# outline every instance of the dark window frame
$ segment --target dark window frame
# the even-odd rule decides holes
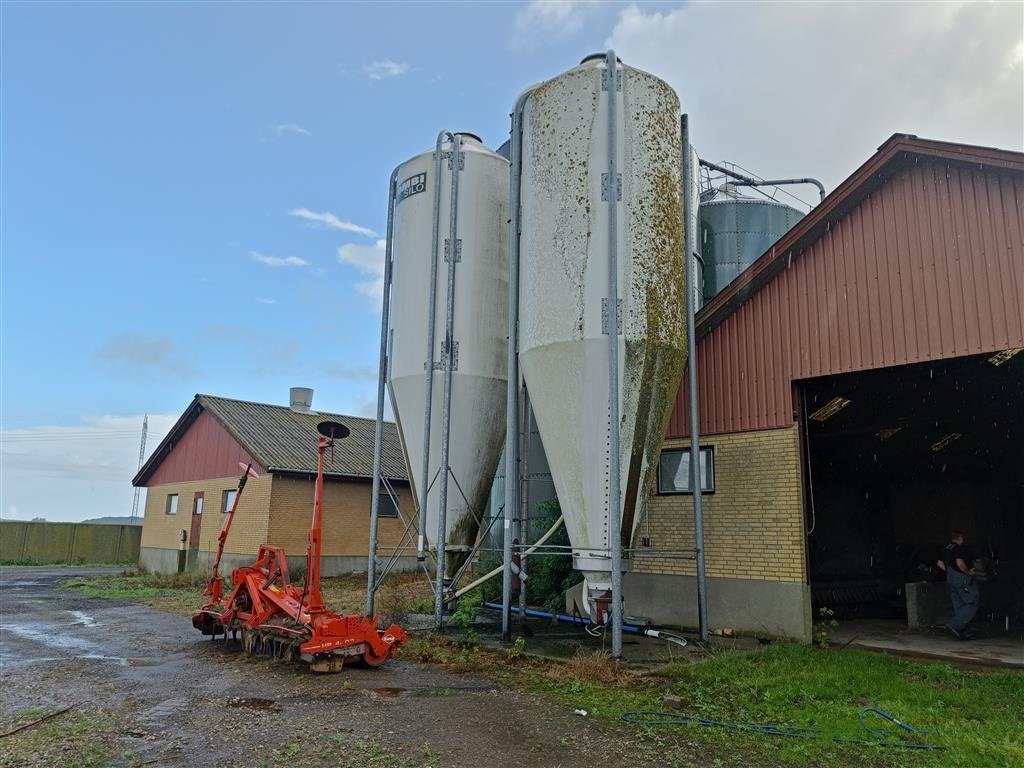
[[[378,518],[384,518],[395,519],[399,518],[398,506],[395,499],[392,498],[388,492],[382,490],[379,494],[378,507]]]
[[[228,504],[229,494],[234,494],[237,498],[237,488],[231,488],[222,490],[221,498],[222,504],[221,514],[227,514],[231,511],[231,507],[234,501],[233,497],[231,500],[231,504]]]
[[[662,483],[662,457],[667,454],[686,454],[689,462],[690,447],[680,448],[664,449],[659,456],[657,480],[657,495],[661,496],[678,495],[693,495],[693,489],[674,489],[664,490]],[[711,457],[706,465],[709,473],[709,487],[701,490],[702,496],[716,493],[715,445],[700,445],[700,453]]]
[[[169,516],[173,516],[177,514],[179,502],[179,493],[168,493],[165,503],[165,514]],[[172,505],[172,499],[174,500]]]

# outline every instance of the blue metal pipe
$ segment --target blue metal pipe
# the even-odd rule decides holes
[[[536,618],[556,619],[559,621],[576,624],[590,624],[589,619],[565,614],[559,614],[533,609],[526,608],[524,612],[525,617]],[[622,628],[624,632],[637,635],[644,634],[646,630],[642,628],[631,625],[623,624]],[[501,604],[484,602],[482,607],[500,611],[504,608]],[[514,613],[519,613],[519,608],[510,605],[510,610]]]

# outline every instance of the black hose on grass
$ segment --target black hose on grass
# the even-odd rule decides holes
[[[944,750],[944,744],[917,742],[903,739],[885,740],[860,739],[833,735],[816,727],[718,721],[700,717],[669,712],[635,710],[622,713],[619,719],[631,724],[649,726],[699,725],[764,735],[803,739],[827,740],[831,742],[881,747],[923,750]],[[865,715],[875,714],[891,722],[909,733],[920,735],[930,733],[918,730],[902,722],[883,710],[876,708],[865,708],[860,711],[858,719],[862,728],[869,733],[885,736],[888,732],[883,729],[867,726]]]

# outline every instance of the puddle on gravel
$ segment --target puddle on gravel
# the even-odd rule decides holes
[[[407,689],[398,687],[380,687],[367,690],[371,698],[380,699],[395,699],[400,697],[409,695],[410,693]]]
[[[76,623],[88,627],[96,627],[98,624],[94,618],[88,614],[81,611],[74,610],[70,611],[66,611],[76,619]]]
[[[154,667],[162,664],[162,660],[139,658],[130,658],[101,654],[84,654],[75,657],[77,658],[96,661],[111,661],[116,663],[121,666],[136,667]]]
[[[4,629],[24,639],[35,641],[54,648],[62,648],[84,650],[94,648],[95,644],[86,640],[64,633],[60,626],[28,625],[9,624],[4,625]]]
[[[233,697],[227,701],[227,705],[231,707],[251,709],[259,711],[280,712],[282,708],[271,699],[251,697]]]

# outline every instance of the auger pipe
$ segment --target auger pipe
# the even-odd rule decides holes
[[[502,640],[511,639],[511,623],[510,618],[512,575],[510,567],[512,556],[512,517],[516,513],[520,479],[518,430],[519,426],[519,391],[518,339],[520,232],[521,218],[520,201],[522,166],[522,127],[523,113],[528,98],[535,89],[536,85],[526,88],[518,97],[511,113],[510,158],[510,221],[508,229],[508,330],[505,471],[505,496],[503,510],[503,565],[498,572],[502,572]]]
[[[506,565],[503,564],[458,590],[454,593],[453,597],[457,598],[462,596],[481,584],[506,570]],[[530,547],[525,550],[520,557],[521,561],[532,554],[546,542],[558,529],[564,523],[564,516],[560,516],[548,531]],[[507,564],[511,567],[513,565],[510,558]]]
[[[438,516],[438,528],[436,546],[435,628],[439,631],[443,628],[444,595],[445,588],[444,581],[446,568],[448,485],[450,471],[450,442],[452,393],[453,383],[455,286],[458,240],[459,181],[462,161],[462,139],[460,135],[452,135],[449,160],[451,167],[450,205],[445,327],[445,344],[443,352],[444,375],[443,382],[442,421]],[[425,519],[425,508],[421,512],[421,519]]]
[[[611,610],[612,638],[611,654],[614,659],[621,656],[623,613],[622,578],[622,543],[621,520],[622,508],[621,481],[619,377],[620,373],[619,344],[620,331],[618,301],[618,202],[616,194],[608,194],[608,303],[611,319],[609,326],[609,372],[608,417],[609,436],[608,487],[608,519],[612,596]],[[608,177],[613,189],[618,175],[617,125],[619,104],[618,84],[622,76],[614,50],[609,49],[606,54],[607,110]]]
[[[698,163],[705,167],[726,174],[738,182],[733,186],[777,186],[809,184],[817,187],[821,200],[825,199],[826,193],[824,185],[817,179],[807,177],[763,180],[759,180],[744,174],[735,171],[724,166],[701,159]]]
[[[422,563],[426,557],[426,510],[430,479],[430,444],[432,421],[432,401],[435,345],[436,341],[436,307],[438,272],[437,261],[439,252],[438,239],[440,228],[440,198],[442,186],[441,179],[443,144],[446,138],[454,144],[455,136],[451,131],[441,130],[436,140],[434,158],[435,185],[434,190],[429,297],[430,310],[428,315],[426,356],[425,360],[426,382],[424,420],[423,455],[418,509],[419,519],[419,529],[417,543],[417,560]]]
[[[367,586],[366,613],[370,616],[374,615],[376,583],[379,519],[379,509],[383,444],[384,402],[388,369],[388,334],[390,322],[390,301],[392,273],[394,214],[398,166],[390,175],[386,236],[380,344],[378,370],[377,406],[374,439],[373,472],[372,477],[369,544],[367,568]]]

